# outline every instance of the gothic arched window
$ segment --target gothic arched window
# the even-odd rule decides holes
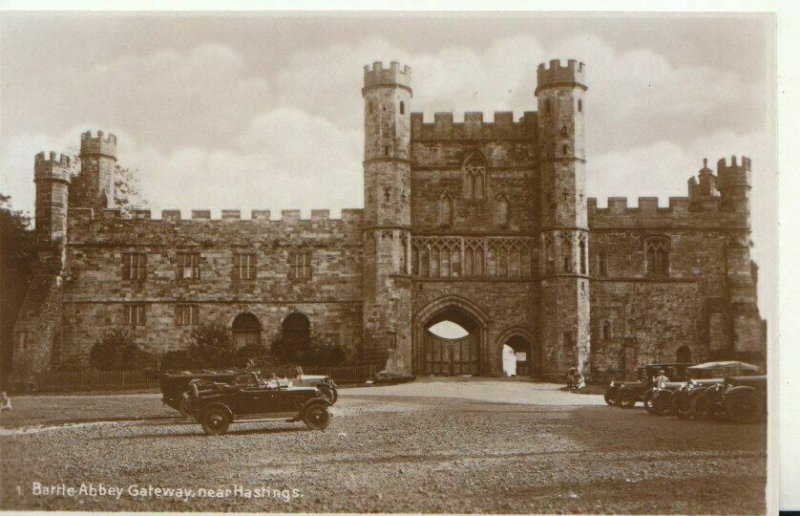
[[[604,342],[608,342],[612,340],[612,323],[607,320],[603,322],[602,331],[602,339]]]
[[[405,106],[403,101],[401,101],[400,104],[399,108],[400,114],[404,114],[405,112]]]
[[[505,194],[501,194],[496,197],[495,202],[495,216],[497,225],[502,228],[507,228],[509,221],[509,204],[507,196]]]
[[[486,161],[482,154],[478,152],[474,152],[465,159],[463,166],[464,185],[463,190],[465,199],[484,199],[486,194]]]
[[[440,196],[439,219],[440,226],[444,227],[448,227],[452,226],[453,220],[453,197],[449,194],[445,193]]]
[[[562,245],[561,249],[563,262],[563,271],[569,273],[573,271],[572,252],[572,240],[568,235],[564,235],[562,241]]]
[[[554,272],[555,266],[555,255],[554,244],[552,239],[548,238],[545,243],[545,252],[546,268],[546,272],[550,273]]]
[[[579,267],[580,271],[580,274],[587,274],[587,246],[586,237],[581,237],[579,244],[579,257],[580,263]]]
[[[665,276],[669,275],[669,260],[670,242],[668,238],[664,237],[651,237],[645,241],[646,272],[648,275]]]

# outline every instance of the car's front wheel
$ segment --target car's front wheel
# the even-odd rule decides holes
[[[725,407],[728,417],[733,421],[739,423],[750,423],[754,422],[758,419],[760,407],[758,405],[756,393],[752,391],[735,392],[725,400]]]
[[[303,421],[310,429],[317,430],[324,430],[329,425],[330,419],[330,415],[326,407],[321,404],[314,404],[307,408],[303,416]]]
[[[620,399],[619,405],[623,408],[627,409],[632,408],[635,406],[637,399],[637,394],[635,390],[631,389],[622,389],[619,397]]]
[[[232,420],[230,413],[222,407],[211,407],[205,411],[201,419],[203,429],[207,435],[225,435]]]
[[[604,394],[604,399],[606,403],[610,406],[615,406],[618,404],[618,400],[617,395],[619,391],[618,387],[614,386],[607,388]]]

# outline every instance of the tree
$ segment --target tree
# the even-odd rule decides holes
[[[126,331],[117,329],[107,332],[102,339],[91,348],[89,358],[90,365],[96,369],[103,370],[141,369],[155,366],[155,359],[151,354],[143,350],[135,343],[133,335]]]
[[[137,170],[116,165],[114,171],[114,205],[119,208],[124,217],[130,217],[132,209],[141,207],[147,204],[141,196],[139,185],[139,174]]]
[[[13,328],[18,316],[32,277],[32,265],[36,254],[34,234],[31,228],[30,216],[12,208],[11,197],[0,193],[0,379],[4,382],[10,373],[13,356]]]
[[[194,365],[198,367],[228,367],[236,365],[236,348],[229,330],[224,325],[209,323],[197,326],[191,333],[189,339],[189,351]]]

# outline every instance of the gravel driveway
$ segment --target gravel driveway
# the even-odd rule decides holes
[[[196,423],[180,419],[153,394],[84,397],[42,396],[15,399],[15,414],[0,419],[0,509],[239,511],[494,512],[763,513],[766,472],[766,426],[686,421],[649,415],[643,409],[627,410],[605,407],[600,396],[562,392],[556,385],[474,379],[470,381],[421,381],[397,386],[342,389],[330,427],[324,432],[309,431],[297,423],[246,423],[233,426],[228,436],[207,438]]]

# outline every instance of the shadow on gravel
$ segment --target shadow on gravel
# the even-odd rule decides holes
[[[92,438],[91,440],[131,440],[154,439],[162,439],[166,438],[173,439],[195,437],[211,438],[215,436],[208,436],[198,427],[196,432],[188,433],[155,433],[131,435],[101,436]],[[302,427],[295,428],[262,428],[228,431],[225,436],[216,436],[219,438],[225,438],[231,436],[278,434],[306,431],[312,431]]]

